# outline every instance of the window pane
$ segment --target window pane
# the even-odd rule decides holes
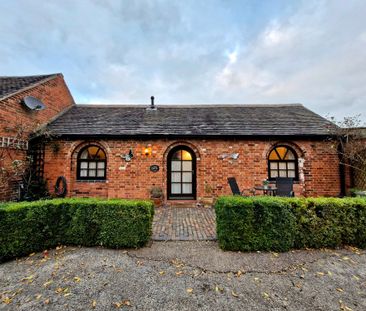
[[[105,162],[98,162],[97,165],[98,169],[104,169],[105,167]]]
[[[288,173],[288,177],[296,178],[295,177],[295,171],[293,170],[289,170]]]
[[[276,149],[281,159],[284,159],[287,149],[286,147],[277,147]]]
[[[105,177],[105,173],[104,169],[100,170],[101,169],[97,170],[97,177]]]
[[[279,169],[284,169],[285,171],[286,167],[286,163],[284,162],[279,162]]]
[[[192,182],[192,173],[190,172],[188,173],[183,173],[183,182]]]
[[[171,193],[174,194],[180,194],[181,192],[181,184],[176,184],[172,183],[171,186]]]
[[[190,161],[183,161],[182,163],[183,167],[182,170],[185,171],[192,171],[192,162]]]
[[[181,161],[173,161],[171,162],[172,166],[171,167],[172,171],[180,171],[181,169]]]
[[[181,160],[181,150],[179,150],[175,152],[172,157],[172,160]]]
[[[96,167],[96,162],[89,162],[89,169],[95,169]]]
[[[270,162],[270,169],[277,169],[278,167],[278,163],[276,162]]]
[[[272,150],[269,156],[269,160],[279,160],[279,158],[275,150]]]
[[[181,182],[181,173],[176,173],[172,172],[171,175],[172,182]]]
[[[97,153],[95,158],[98,159],[105,159],[106,157],[104,151],[101,149],[99,149],[98,153]]]
[[[87,159],[88,157],[88,150],[84,150],[80,156],[80,159]]]
[[[286,155],[286,160],[294,160],[295,158],[295,157],[292,151],[290,150],[289,149]]]
[[[182,159],[185,160],[192,160],[192,156],[188,151],[184,150],[182,150]]]
[[[83,169],[84,170],[80,170],[80,177],[87,177],[87,170]]]
[[[269,177],[274,178],[278,177],[278,171],[276,170],[271,170],[270,172],[271,176]]]
[[[87,162],[81,162],[80,164],[80,168],[83,169],[87,169],[88,165]]]
[[[89,156],[90,159],[94,159],[96,155],[98,150],[99,150],[99,147],[94,146],[90,146],[87,150],[88,150]]]
[[[280,170],[279,175],[279,177],[287,177],[287,173],[286,170]]]
[[[295,163],[293,162],[288,162],[287,165],[288,165],[288,169],[292,169],[293,171],[295,168]]]
[[[181,191],[185,194],[189,194],[192,193],[192,184],[183,184],[183,191]]]
[[[89,170],[89,177],[95,177],[96,175],[96,170]]]

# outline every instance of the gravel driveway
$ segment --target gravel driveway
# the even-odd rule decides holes
[[[65,247],[50,251],[46,258],[40,253],[15,261],[0,264],[0,310],[171,310],[347,310],[366,310],[366,251],[351,248],[335,250],[308,250],[283,253],[241,253],[220,251],[215,242],[155,242],[151,245],[139,250],[114,250],[99,248],[85,248]]]

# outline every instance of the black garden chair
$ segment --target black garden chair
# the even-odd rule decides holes
[[[277,196],[288,197],[294,197],[293,184],[293,178],[276,178],[276,189],[277,187],[276,194]]]
[[[229,185],[233,194],[234,195],[247,196],[249,196],[245,194],[245,191],[250,191],[250,189],[243,189],[241,192],[235,177],[229,177],[228,180]]]

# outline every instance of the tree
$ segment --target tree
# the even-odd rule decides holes
[[[341,121],[337,121],[333,116],[329,119],[337,126],[330,126],[330,132],[334,143],[332,147],[337,148],[341,165],[348,169],[353,180],[353,187],[363,190],[366,190],[366,129],[365,125],[361,120],[361,115],[358,115],[350,117],[346,117]]]

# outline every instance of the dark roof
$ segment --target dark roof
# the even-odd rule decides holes
[[[56,76],[58,74],[51,74],[47,75],[24,76],[0,76],[0,99],[22,90],[22,89],[30,87],[43,81]]]
[[[141,105],[137,106],[121,105],[117,106],[97,105],[75,105],[47,126],[55,136],[80,136],[89,137],[102,136],[106,137],[127,136],[212,136],[323,136],[329,134],[327,127],[333,124],[299,104],[290,104],[288,105],[225,105],[166,106],[162,105],[157,106],[157,110],[150,110]]]

